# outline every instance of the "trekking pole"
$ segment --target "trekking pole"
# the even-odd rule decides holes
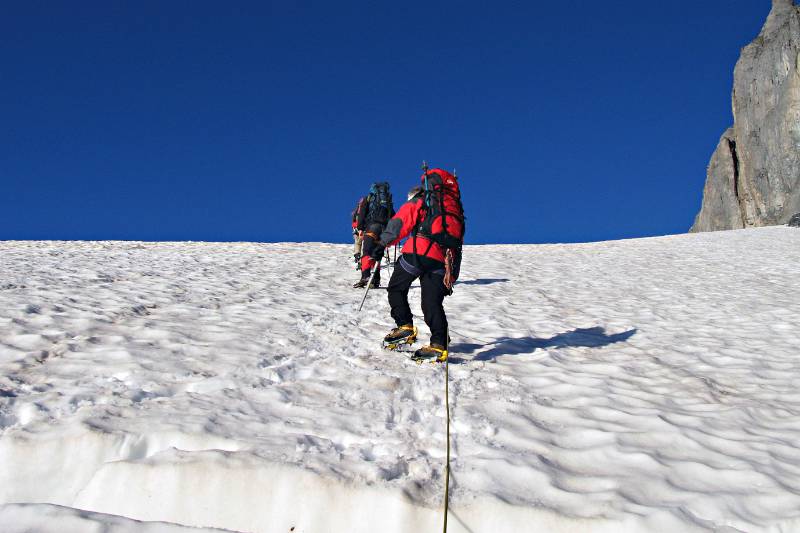
[[[377,261],[375,267],[370,277],[369,283],[366,288],[364,296],[359,307],[358,312],[360,312],[363,306],[366,299],[367,295],[374,280],[375,275],[379,271],[380,267],[380,261]]]

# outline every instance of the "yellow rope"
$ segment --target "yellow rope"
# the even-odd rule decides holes
[[[451,448],[450,427],[449,385],[449,331],[446,331],[446,343],[447,357],[445,360],[445,383],[446,417],[446,454],[445,477],[444,508],[443,533],[447,533],[447,525],[449,506],[449,490],[450,468],[450,452]]]

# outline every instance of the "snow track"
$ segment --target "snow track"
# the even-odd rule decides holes
[[[407,356],[380,351],[380,338],[391,327],[385,291],[371,291],[361,315],[355,312],[361,293],[348,287],[357,274],[348,268],[349,246],[324,244],[64,242],[1,242],[0,247],[0,504],[2,530],[58,531],[72,523],[76,532],[105,524],[109,531],[166,530],[167,524],[247,531],[432,531],[440,527],[444,442],[443,376],[441,366],[409,363]],[[575,245],[467,246],[462,280],[446,303],[452,335],[451,382],[453,461],[450,531],[800,531],[800,339],[800,231],[783,227]],[[419,310],[419,289],[411,290],[412,309]],[[420,318],[421,341],[427,341],[427,329]]]

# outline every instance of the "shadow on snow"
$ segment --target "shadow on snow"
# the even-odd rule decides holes
[[[526,337],[518,338],[502,337],[491,343],[486,345],[467,343],[455,343],[451,345],[452,352],[460,354],[471,354],[483,348],[491,346],[489,350],[482,352],[470,359],[451,357],[449,362],[457,364],[473,361],[486,361],[498,357],[508,355],[528,354],[539,348],[589,347],[595,348],[626,341],[637,332],[635,328],[624,332],[613,334],[606,334],[605,329],[599,326],[590,328],[581,328],[558,334],[549,338]]]
[[[497,283],[501,283],[511,281],[507,278],[484,278],[482,279],[478,279],[462,281],[456,281],[455,285],[487,285]]]

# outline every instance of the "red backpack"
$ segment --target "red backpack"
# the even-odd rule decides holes
[[[445,251],[450,250],[456,250],[460,252],[463,242],[465,227],[465,220],[458,183],[455,176],[444,170],[436,168],[431,170],[426,170],[421,179],[423,185],[424,195],[423,216],[417,227],[417,232],[443,247]]]

